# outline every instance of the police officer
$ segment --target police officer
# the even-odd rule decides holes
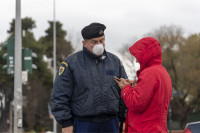
[[[105,25],[98,23],[91,23],[91,24],[83,28],[81,32],[83,39],[82,43],[83,45],[83,50],[77,52],[67,57],[61,64],[54,83],[51,99],[51,110],[54,116],[58,123],[62,125],[62,131],[65,132],[73,132],[73,131],[78,133],[83,132],[94,132],[98,133],[103,132],[109,132],[118,133],[119,117],[121,99],[120,98],[120,89],[116,83],[113,78],[115,76],[119,78],[127,78],[124,68],[121,62],[118,57],[110,53],[105,50],[105,40],[104,31],[107,27]]]

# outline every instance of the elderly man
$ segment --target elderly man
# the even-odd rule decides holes
[[[105,50],[105,38],[104,31],[107,27],[105,25],[98,23],[91,23],[91,24],[83,28],[81,32],[83,39],[83,50],[77,52],[73,54],[68,57],[62,62],[56,77],[52,93],[51,102],[51,110],[57,121],[59,123],[62,125],[62,131],[67,133],[68,132],[94,132],[92,133],[109,132],[118,133],[119,115],[120,105],[121,101],[120,96],[120,89],[116,83],[113,78],[115,76],[121,78],[127,78],[124,68],[121,62],[118,57],[110,53]]]

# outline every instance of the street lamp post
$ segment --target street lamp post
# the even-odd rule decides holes
[[[54,7],[53,14],[54,19],[53,24],[53,66],[54,70],[53,68],[54,72],[53,81],[55,80],[56,74],[56,21],[55,6],[55,0],[54,1],[54,5],[53,3]],[[53,129],[54,133],[58,132],[57,131],[57,124],[55,118],[53,120]]]
[[[15,27],[15,47],[14,66],[14,133],[22,133],[23,125],[22,126],[23,121],[22,116],[22,50],[21,52],[22,47],[22,43],[21,28],[21,0],[16,0],[16,10]]]

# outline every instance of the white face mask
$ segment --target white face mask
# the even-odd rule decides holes
[[[98,56],[102,55],[104,51],[104,49],[103,44],[96,44],[93,48],[92,50],[93,54],[94,54]]]
[[[135,60],[134,62],[135,66],[135,71],[138,71],[140,69],[140,65],[138,61]]]

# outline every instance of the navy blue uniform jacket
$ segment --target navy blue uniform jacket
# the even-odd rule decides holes
[[[53,88],[51,99],[51,110],[54,116],[58,123],[65,127],[72,125],[73,118],[84,121],[97,122],[103,122],[118,116],[120,105],[120,89],[115,81],[114,82],[113,76],[116,76],[120,78],[127,78],[123,65],[117,56],[105,51],[102,56],[98,57],[91,53],[85,48],[82,50],[69,56],[62,62],[58,72],[57,73]]]

